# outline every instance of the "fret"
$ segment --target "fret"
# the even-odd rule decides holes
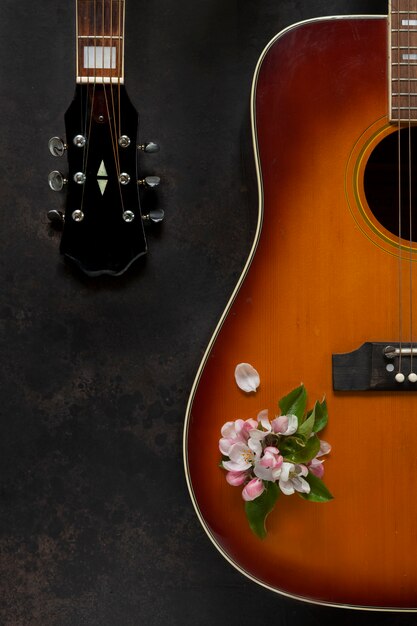
[[[77,82],[82,83],[90,82],[115,83],[124,83],[124,35],[125,13],[125,0],[77,0]]]
[[[392,122],[417,120],[417,0],[394,0],[389,1],[389,77],[391,90],[388,90],[390,94],[390,118]]]
[[[80,39],[89,39],[92,38],[87,35],[78,35],[77,38]],[[110,36],[105,38],[114,39],[123,39],[123,37],[121,36]]]

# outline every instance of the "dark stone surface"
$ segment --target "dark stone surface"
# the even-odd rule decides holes
[[[412,616],[379,615],[314,607],[281,598],[249,582],[224,561],[208,541],[195,516],[187,492],[182,465],[182,427],[187,399],[201,356],[244,263],[254,229],[257,201],[251,185],[253,174],[248,124],[248,103],[253,69],[264,46],[283,26],[312,16],[345,13],[385,13],[385,0],[263,0],[177,0],[127,1],[128,18],[126,56],[127,89],[141,116],[141,138],[160,141],[161,153],[142,158],[142,173],[162,175],[159,202],[168,215],[162,230],[149,234],[150,255],[145,266],[139,266],[121,278],[88,279],[70,270],[58,256],[59,235],[48,228],[46,210],[60,207],[60,199],[47,188],[46,174],[57,165],[45,148],[49,136],[63,133],[63,117],[74,91],[74,2],[1,0],[0,9],[0,111],[1,276],[0,527],[0,623],[5,626],[79,626],[177,625],[318,624],[328,619],[343,624],[412,624]]]

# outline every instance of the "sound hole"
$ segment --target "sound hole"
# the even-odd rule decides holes
[[[399,233],[399,213],[398,209],[399,197],[399,161],[401,164],[401,238],[410,240],[410,199],[409,156],[411,152],[411,173],[412,241],[417,242],[417,126],[410,129],[405,128],[400,131],[400,160],[399,160],[398,131],[388,135],[375,147],[366,165],[364,175],[364,191],[369,206],[374,216],[389,232],[398,237]]]

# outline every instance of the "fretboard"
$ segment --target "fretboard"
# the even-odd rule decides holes
[[[106,82],[123,83],[124,79],[124,34],[125,12],[125,0],[76,0],[77,14],[77,82],[82,83]]]
[[[391,105],[390,118],[392,122],[417,120],[417,0],[390,0],[390,61],[391,71],[390,75],[391,85]]]

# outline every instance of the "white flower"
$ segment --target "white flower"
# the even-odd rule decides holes
[[[303,493],[310,493],[310,486],[306,480],[303,477],[308,475],[308,471],[307,466],[284,462],[281,467],[281,473],[279,479],[279,486],[282,492],[286,495],[292,495],[296,491]]]
[[[235,371],[235,379],[237,384],[240,389],[248,393],[256,391],[260,384],[260,378],[258,373],[253,366],[247,363],[241,363],[236,366]]]

